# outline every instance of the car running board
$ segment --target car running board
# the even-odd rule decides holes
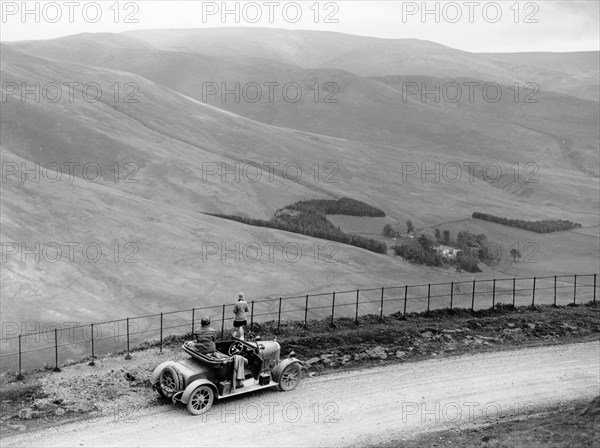
[[[235,396],[250,392],[274,387],[279,384],[271,380],[267,385],[258,385],[253,378],[251,379],[244,380],[241,382],[245,385],[240,388],[232,389],[232,393],[225,395],[219,395],[219,399],[228,397]]]

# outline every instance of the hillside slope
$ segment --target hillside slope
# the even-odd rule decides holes
[[[548,159],[548,149],[552,152],[552,164],[560,168],[567,165],[595,176],[599,171],[598,149],[600,137],[596,124],[600,119],[597,103],[547,91],[542,84],[539,92],[524,88],[524,83],[517,92],[510,84],[500,85],[500,101],[485,101],[482,87],[476,88],[474,100],[470,99],[466,82],[476,82],[480,87],[496,77],[489,73],[480,79],[401,75],[385,77],[366,78],[338,69],[307,69],[270,59],[258,59],[246,56],[214,56],[215,46],[207,45],[212,41],[198,42],[190,38],[199,34],[190,32],[176,32],[188,36],[191,46],[183,48],[193,52],[156,50],[134,38],[119,35],[99,40],[99,55],[84,51],[94,38],[86,35],[41,42],[23,43],[19,48],[62,61],[74,61],[137,74],[197,100],[264,123],[347,139],[397,146],[432,149],[438,154],[449,153],[456,159],[482,160],[482,164],[497,160],[520,165]],[[430,94],[422,98],[420,90],[450,85],[450,83],[463,86],[459,102],[445,100],[446,95],[455,95],[452,88],[437,99]],[[282,87],[287,83],[297,84],[302,90],[301,101],[289,101],[283,96]],[[168,32],[149,33],[156,41],[160,35],[163,47],[170,41]],[[404,89],[406,82],[419,87],[417,94],[407,95]],[[229,40],[214,45],[227,54]],[[231,89],[239,85],[237,98],[234,94],[223,95],[224,89]],[[271,94],[266,84],[275,82],[279,85]],[[217,91],[208,96],[206,84]],[[553,147],[539,151],[550,141]],[[453,50],[431,44],[448,52]],[[258,96],[258,101],[246,99]],[[538,185],[528,185],[536,190]]]
[[[545,90],[574,95],[584,99],[598,99],[599,74],[597,68],[598,52],[585,52],[570,54],[554,54],[526,53],[521,56],[499,53],[471,53],[454,49],[432,42],[414,39],[384,39],[318,31],[300,31],[254,28],[217,28],[212,29],[164,30],[143,30],[123,33],[128,36],[147,42],[161,49],[223,56],[228,57],[249,56],[272,59],[306,68],[334,68],[346,70],[362,76],[425,75],[437,77],[469,77],[506,84],[536,82]]]
[[[223,56],[187,53],[200,47],[169,50],[127,36],[82,36],[56,41],[0,45],[2,87],[77,82],[71,99],[66,88],[57,102],[7,93],[0,119],[3,163],[18,170],[2,181],[2,241],[32,248],[38,243],[54,254],[56,242],[64,251],[58,262],[36,262],[34,255],[10,254],[2,265],[2,311],[5,321],[88,321],[227,302],[241,288],[252,297],[430,281],[450,274],[404,263],[400,259],[339,245],[332,265],[313,255],[326,241],[225,221],[199,212],[228,213],[267,219],[279,208],[303,199],[351,197],[383,209],[390,219],[403,223],[410,218],[418,228],[467,217],[475,210],[519,219],[568,219],[589,226],[598,225],[597,127],[594,123],[594,103],[550,93],[544,105],[513,107],[509,104],[429,104],[413,99],[403,101],[397,78],[371,79],[340,68],[305,68],[292,56],[252,62],[252,51],[238,60],[225,61]],[[234,105],[206,104],[199,99],[194,75],[216,80],[228,74],[244,81],[266,76],[303,83],[335,79],[340,84],[339,103],[285,102]],[[227,248],[254,243],[261,247],[273,241],[281,245],[299,243],[303,255],[299,261],[278,260],[257,262],[212,256],[203,261],[203,242]],[[98,243],[103,255],[97,262],[86,261],[79,252],[74,261],[68,260],[66,243]],[[464,163],[492,164],[502,169],[501,179],[493,182],[478,170],[470,176]],[[96,82],[104,94],[97,102],[84,99],[81,86]],[[325,45],[311,56],[310,63],[325,65],[333,50]],[[19,171],[36,169],[36,163],[47,167],[37,182]],[[75,167],[72,179],[65,171],[57,182],[52,168],[69,166]],[[464,169],[459,175],[438,167],[456,163]],[[543,268],[573,272],[568,263]],[[137,263],[121,262],[133,249]],[[561,141],[566,137],[573,139],[570,149]],[[526,163],[534,162],[538,169],[525,168]],[[424,169],[434,169],[434,174],[422,175]],[[121,251],[115,263],[114,246]],[[521,169],[514,178],[514,163]]]
[[[594,183],[568,163],[554,139],[522,127],[482,118],[474,126],[487,122],[485,129],[459,128],[468,125],[466,116],[450,123],[435,119],[435,113],[451,119],[452,113],[423,104],[415,106],[423,112],[424,130],[407,130],[406,144],[391,146],[338,138],[331,138],[263,124],[206,105],[133,74],[77,64],[56,64],[9,47],[3,49],[2,79],[44,84],[56,80],[94,80],[107,92],[99,102],[84,101],[78,88],[74,102],[65,94],[58,103],[21,101],[18,95],[8,97],[2,118],[3,146],[28,161],[41,163],[60,162],[99,163],[110,183],[110,168],[117,161],[122,166],[131,161],[139,168],[138,183],[112,185],[143,197],[163,201],[191,210],[269,217],[277,208],[299,199],[314,196],[339,197],[346,195],[374,204],[393,216],[416,216],[426,221],[431,212],[442,218],[465,216],[471,207],[480,208],[490,204],[508,213],[531,216],[565,216],[560,207],[582,211],[571,217],[585,220],[597,202]],[[499,163],[508,177],[510,163],[524,164],[531,161],[539,162],[538,181],[523,185],[526,172],[519,173],[517,185],[531,189],[530,194],[518,196],[492,182],[469,176],[464,163]],[[434,168],[436,163],[457,163],[466,169],[459,177],[441,176],[402,175],[402,168]],[[134,103],[114,99],[110,88],[116,83],[123,89],[129,82],[136,87]],[[328,178],[315,172],[328,162],[333,163],[337,171]],[[231,170],[239,163],[238,176],[223,174],[222,162]],[[246,162],[256,163],[264,169],[262,174],[250,169]],[[269,176],[268,163],[277,164],[277,169]],[[399,191],[410,200],[395,201]],[[293,170],[289,163],[297,163],[302,173]],[[280,170],[287,166],[287,177]],[[398,131],[400,141],[406,135]],[[422,134],[425,141],[415,141]]]

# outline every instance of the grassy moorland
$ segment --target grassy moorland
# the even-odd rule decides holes
[[[21,101],[19,95],[8,95],[0,118],[3,162],[19,168],[76,166],[74,180],[64,171],[60,180],[48,167],[37,180],[15,173],[2,182],[2,240],[18,251],[3,261],[1,313],[5,322],[27,330],[51,322],[90,322],[229,302],[239,289],[256,298],[403,283],[423,283],[449,279],[449,272],[412,265],[393,257],[339,244],[335,263],[325,266],[313,253],[325,240],[269,229],[252,228],[197,212],[228,214],[267,219],[287,204],[312,198],[332,200],[348,196],[374,206],[399,223],[411,219],[418,229],[468,217],[474,210],[530,220],[567,219],[589,226],[598,225],[597,169],[598,123],[597,103],[576,97],[582,85],[593,85],[594,74],[582,70],[572,89],[555,81],[565,73],[545,72],[543,67],[511,67],[504,62],[423,41],[390,41],[327,33],[243,30],[224,38],[225,30],[190,31],[112,35],[81,35],[47,41],[2,44],[1,76],[4,81],[30,85],[79,81],[73,101],[65,90],[59,101]],[[440,79],[471,75],[485,82],[494,80],[506,87],[534,72],[548,81],[536,104],[515,103],[508,94],[498,104],[481,101],[438,105],[403,96],[397,69],[429,83],[422,70]],[[520,275],[597,271],[597,239],[576,233],[548,235],[539,246],[539,263],[514,264],[504,254],[495,269]],[[338,85],[337,102],[326,102],[323,88],[318,101],[308,96],[293,104],[278,95],[276,100],[228,102],[217,96],[204,102],[200,80],[215,82],[296,82],[311,96],[310,83]],[[267,254],[270,243],[281,249],[290,244],[301,249],[301,258],[291,263],[278,249],[272,262]],[[105,94],[96,103],[83,99],[82,85],[96,82]],[[490,240],[524,244],[520,234],[484,231]],[[102,249],[101,259],[90,261],[80,252],[88,243]],[[503,171],[495,183],[480,172],[489,162]],[[90,164],[103,172],[96,180],[94,168],[84,175],[81,168]],[[478,164],[479,170],[470,177],[464,164]],[[463,168],[460,175],[444,169],[457,164]],[[68,244],[78,244],[74,257],[70,257]],[[114,85],[121,88],[115,100]]]

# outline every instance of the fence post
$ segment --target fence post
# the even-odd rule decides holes
[[[453,289],[454,283],[452,280],[451,284],[450,299],[450,310],[454,309],[453,308]]]
[[[380,311],[380,315],[379,320],[382,321],[383,321],[383,311],[384,293],[384,287],[382,287],[381,290],[381,294]]]
[[[277,333],[281,332],[280,331],[281,315],[282,301],[282,297],[280,297],[279,299],[279,303],[278,320]]]
[[[555,274],[554,279],[554,299],[553,306],[556,307],[557,291],[557,277]]]
[[[532,305],[530,306],[534,307],[535,305],[535,300],[536,282],[536,278],[534,275],[533,279],[532,298]]]
[[[594,274],[593,287],[593,303],[596,303],[596,286],[597,274]]]
[[[404,303],[403,316],[405,318],[406,318],[407,302],[408,285],[405,285]]]
[[[356,300],[355,319],[355,324],[359,324],[358,318],[359,308],[359,289],[357,289],[356,294]]]
[[[431,285],[429,282],[428,286],[427,301],[427,315],[429,315],[430,311],[430,293]]]
[[[335,297],[336,295],[335,290],[332,295],[332,307],[331,318],[330,327],[335,327],[334,320],[335,301]]]
[[[251,305],[251,315],[250,330],[252,333],[253,329],[254,313],[254,300],[252,300]]]
[[[492,300],[492,311],[495,307],[495,300],[496,284],[496,280],[494,277],[493,282]]]
[[[515,306],[515,302],[516,284],[516,278],[513,277],[512,292],[512,301],[513,309]]]
[[[18,358],[19,372],[16,378],[17,380],[21,380],[25,378],[23,377],[22,372],[22,336],[20,333],[18,337],[19,356]]]
[[[307,293],[305,300],[305,307],[304,324],[304,328],[307,329],[308,327],[307,321],[308,305],[309,300],[309,296]]]
[[[476,281],[474,278],[472,288],[472,305],[471,310],[472,314],[474,312],[475,294],[476,285]]]
[[[194,337],[195,327],[195,308],[192,308],[192,325],[191,330],[192,338]]]
[[[52,370],[55,372],[60,372],[61,370],[58,366],[58,329],[56,328],[54,329],[55,343],[55,368]]]
[[[126,360],[130,360],[131,359],[130,350],[130,334],[129,317],[127,317],[126,320],[126,326],[127,346],[127,352],[125,358]]]
[[[576,302],[576,297],[577,279],[577,274],[575,274],[574,277],[574,282],[573,299],[573,304],[577,303]]]
[[[164,352],[163,351],[163,312],[161,312],[160,315],[160,353]]]
[[[224,338],[224,330],[225,312],[225,304],[223,304],[222,307],[222,317],[221,334],[221,340],[225,339]]]
[[[93,366],[95,365],[95,360],[94,362],[95,357],[95,353],[94,336],[94,323],[91,323],[91,359],[88,365]]]

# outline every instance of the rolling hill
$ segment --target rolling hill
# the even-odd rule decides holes
[[[488,53],[483,55],[504,62],[509,69],[517,71],[531,80],[536,80],[540,85],[544,85],[550,90],[573,95],[583,99],[600,100],[600,87],[598,82],[600,66],[600,52],[574,52],[568,53],[526,52],[524,53]]]
[[[280,30],[253,28],[221,28],[221,29],[153,30],[132,31],[124,34],[155,45],[158,49],[224,56],[230,58],[245,56],[273,59],[306,68],[338,68],[364,76],[425,75],[437,77],[469,77],[511,85],[515,82],[535,82],[544,86],[544,90],[576,95],[584,99],[598,99],[598,52],[556,53],[523,53],[519,55],[499,53],[469,53],[427,41],[412,39],[383,39],[328,32]]]
[[[146,38],[149,42],[123,36],[77,36],[50,41],[20,44],[20,48],[41,55],[50,55],[57,60],[85,63],[138,74],[157,83],[208,104],[268,124],[349,139],[395,146],[437,147],[437,151],[450,153],[457,158],[491,161],[494,154],[501,153],[503,159],[522,164],[546,158],[549,154],[539,155],[540,148],[552,140],[558,149],[558,163],[565,162],[592,175],[598,175],[598,128],[594,124],[600,120],[597,103],[545,90],[534,91],[521,88],[517,93],[510,84],[500,85],[501,99],[497,102],[485,101],[482,87],[488,82],[498,80],[498,68],[482,75],[489,78],[437,78],[429,76],[392,76],[367,78],[336,68],[307,69],[274,60],[228,54],[239,49],[227,40],[217,43],[206,37],[206,30],[135,32],[138,38]],[[453,83],[461,85],[462,98],[457,102],[426,96],[424,101],[418,92],[414,95],[403,94],[403,87],[407,82],[428,89]],[[280,86],[271,97],[264,83],[277,82],[282,86],[289,82],[300,85],[303,95],[299,102],[285,100]],[[220,96],[223,90],[237,84],[241,87],[256,84],[261,88],[259,101],[243,100],[257,92],[253,87],[237,96]],[[420,55],[429,48],[412,48],[412,42],[356,38],[372,45],[380,41]],[[436,55],[445,50],[447,58],[452,60],[455,50],[429,43]],[[325,33],[333,54],[341,35]],[[474,100],[469,99],[467,82],[477,82]],[[298,40],[280,30],[279,40],[286,47],[286,37],[299,45]],[[160,36],[163,47],[172,47],[178,50],[152,50],[147,45],[157,45]],[[95,40],[101,49],[97,54],[85,51]],[[472,67],[482,56],[464,53],[472,59],[465,67]],[[213,95],[206,95],[206,83],[219,90]],[[206,53],[199,54],[195,45],[206,43]],[[436,64],[437,72],[444,73],[444,64]],[[247,53],[259,54],[255,44]],[[215,30],[215,36],[221,36],[224,30]],[[278,30],[262,30],[270,35]],[[477,143],[486,140],[485,147]],[[218,50],[224,55],[214,56]],[[181,68],[174,72],[171,67]]]
[[[598,226],[598,102],[555,89],[540,90],[538,103],[515,103],[508,95],[496,103],[481,101],[438,102],[402,96],[402,83],[497,82],[508,90],[513,82],[525,82],[517,73],[526,61],[467,53],[424,41],[387,41],[332,33],[217,29],[213,30],[144,31],[113,35],[79,35],[55,40],[1,44],[0,76],[12,86],[76,82],[72,100],[65,89],[56,103],[6,93],[0,120],[2,166],[31,169],[38,163],[51,169],[37,182],[10,174],[2,181],[2,241],[35,245],[96,242],[104,251],[98,262],[60,258],[57,262],[35,262],[33,256],[8,255],[2,266],[2,312],[4,321],[94,321],[180,308],[227,303],[239,289],[254,298],[389,284],[418,283],[457,275],[412,265],[395,258],[341,245],[332,264],[314,260],[314,247],[328,242],[270,229],[250,227],[203,214],[216,212],[267,219],[280,207],[305,199],[350,197],[382,208],[393,222],[413,221],[418,228],[469,217],[474,210],[520,219],[568,219],[590,226]],[[310,96],[294,103],[282,99],[253,102],[204,101],[201,82],[270,82],[295,82],[310,91],[311,82],[338,84],[337,103],[314,102]],[[583,239],[565,252],[578,263],[540,263],[534,267],[509,266],[512,274],[570,272],[598,258],[598,237],[570,233],[550,236],[551,256],[556,258],[573,237]],[[255,243],[262,247],[271,242],[300,245],[303,256],[296,262],[205,257],[207,243],[228,248]],[[126,255],[126,243],[135,243],[137,263],[114,262],[114,244]],[[528,68],[560,77],[565,64],[540,62]],[[595,76],[580,54],[570,73],[584,73],[580,87]],[[104,94],[98,101],[85,100],[81,86],[96,82]],[[52,181],[54,167],[75,166],[74,176]],[[503,171],[496,181],[480,169],[487,164]],[[517,230],[505,229],[493,236],[505,244]],[[87,164],[103,173],[95,179],[80,169]],[[478,164],[471,177],[466,169],[467,163]],[[420,171],[436,167],[437,177]],[[458,176],[451,170],[457,165],[463,168]]]

